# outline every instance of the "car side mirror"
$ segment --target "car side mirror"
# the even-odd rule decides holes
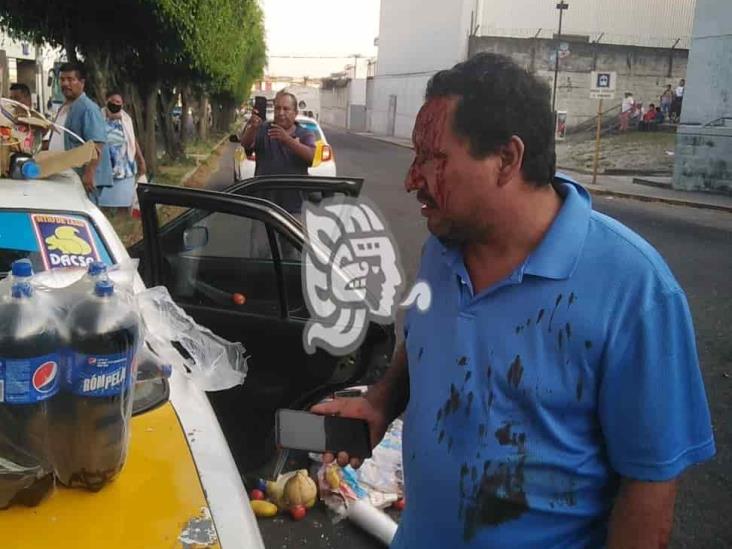
[[[240,141],[240,139],[238,135],[233,134],[229,136],[229,141],[232,143],[239,143]]]
[[[195,226],[185,230],[183,234],[183,243],[185,251],[191,251],[203,247],[207,244],[209,239],[208,228],[200,226]]]

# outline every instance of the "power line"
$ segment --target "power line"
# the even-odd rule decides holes
[[[363,58],[370,57],[362,54],[356,55],[330,56],[308,56],[286,55],[269,55],[268,58],[289,59],[351,59],[355,57]]]

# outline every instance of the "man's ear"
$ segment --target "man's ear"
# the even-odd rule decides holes
[[[506,185],[520,174],[523,162],[523,158],[525,149],[524,143],[520,137],[513,135],[506,144],[502,146],[499,152],[500,162],[498,184],[500,186]]]

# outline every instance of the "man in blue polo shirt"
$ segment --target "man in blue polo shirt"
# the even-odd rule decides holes
[[[592,210],[587,190],[556,172],[548,87],[505,57],[484,53],[432,77],[413,134],[416,157],[407,179],[407,190],[416,192],[432,235],[424,245],[419,276],[432,287],[433,303],[426,313],[410,310],[405,323],[405,344],[396,351],[391,369],[363,398],[337,400],[313,409],[368,420],[373,443],[378,443],[390,421],[404,411],[403,451],[407,505],[392,547],[571,548],[666,548],[671,532],[677,479],[687,467],[712,457],[715,452],[707,400],[698,364],[692,321],[685,296],[663,259],[646,241],[616,221]],[[344,465],[350,456],[339,452],[337,460]]]
[[[113,183],[110,154],[106,142],[106,123],[100,107],[85,94],[86,70],[82,63],[68,62],[62,65],[59,70],[60,87],[66,101],[57,114],[56,123],[64,127],[85,141],[93,141],[97,150],[97,157],[89,162],[82,168],[76,170],[91,200],[96,203],[100,188],[111,187]],[[52,151],[68,151],[83,144],[77,138],[54,129],[51,133],[48,149]]]

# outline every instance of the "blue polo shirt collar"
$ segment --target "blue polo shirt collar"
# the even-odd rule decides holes
[[[579,260],[588,232],[591,210],[591,199],[587,190],[566,175],[556,174],[553,184],[563,200],[562,207],[539,246],[529,255],[525,261],[510,277],[514,282],[520,282],[524,275],[529,275],[546,278],[560,280],[569,278],[573,273]],[[461,250],[456,247],[443,247],[444,260],[463,280],[467,279]]]
[[[527,259],[523,270],[524,274],[547,278],[560,280],[569,278],[573,273],[579,260],[588,232],[591,213],[591,199],[588,192],[576,182],[564,176],[556,175],[554,182],[554,186],[563,199],[563,204],[558,214],[541,243]]]

